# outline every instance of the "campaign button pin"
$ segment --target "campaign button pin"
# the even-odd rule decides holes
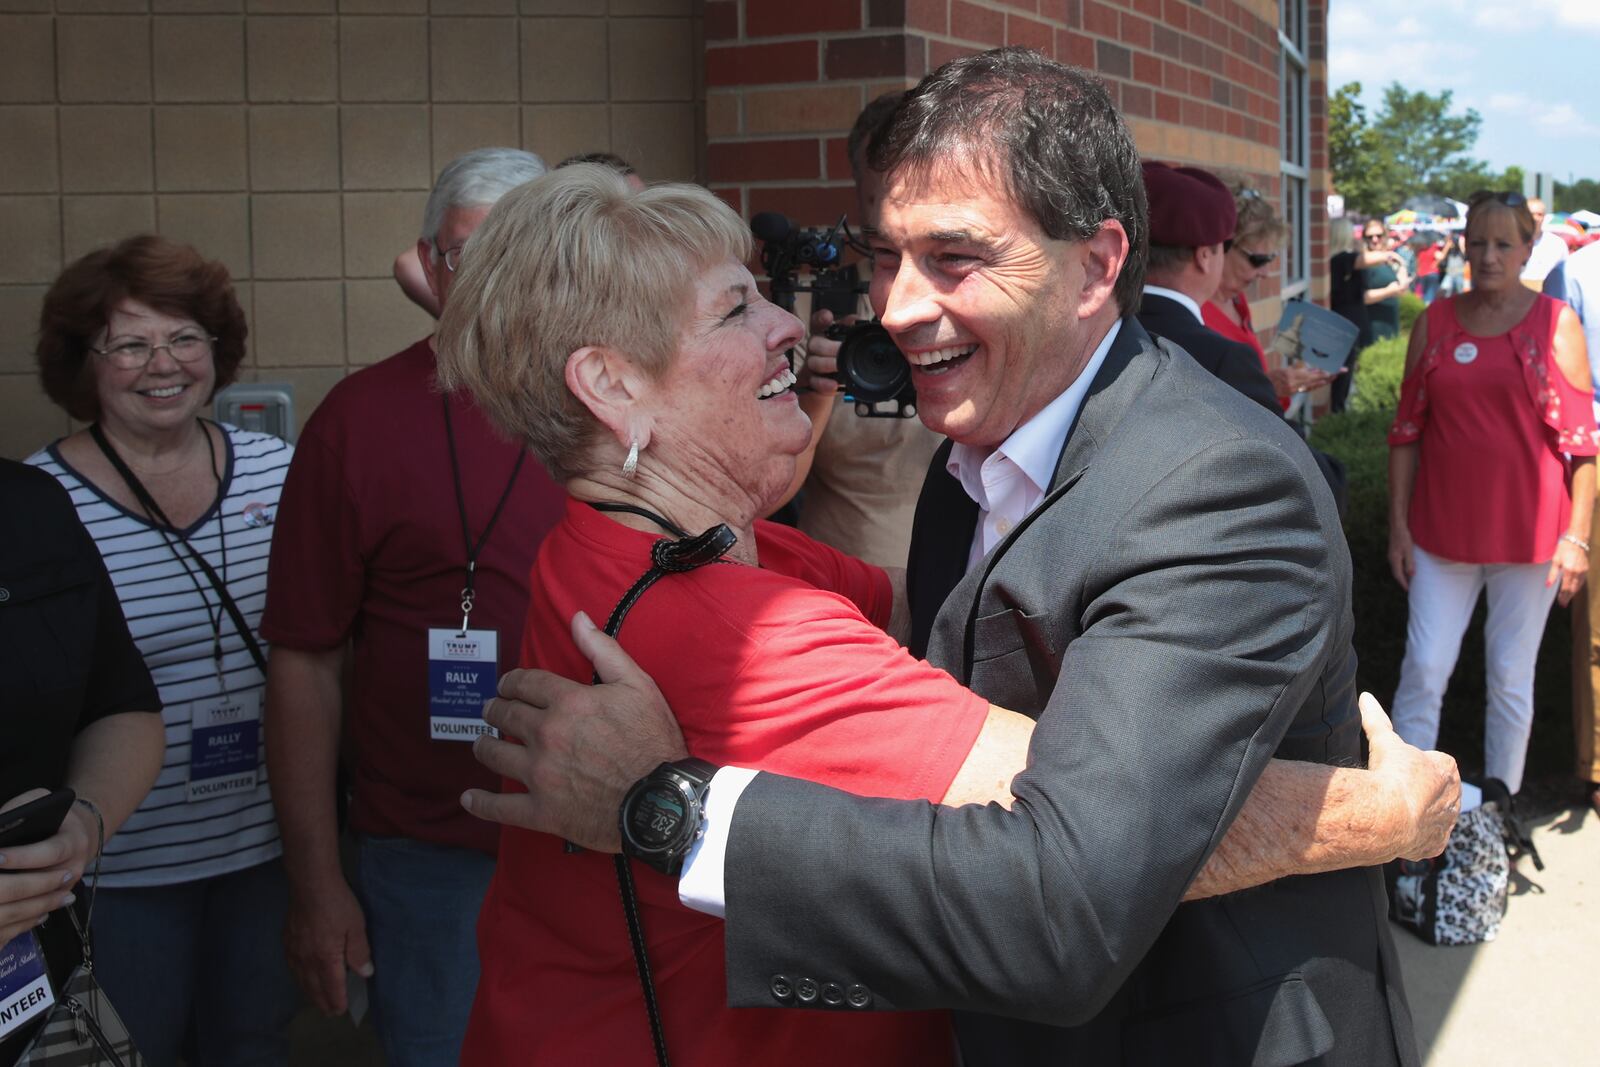
[[[1461,364],[1468,364],[1474,361],[1478,355],[1478,348],[1473,342],[1462,342],[1455,349],[1453,354],[1456,361]]]

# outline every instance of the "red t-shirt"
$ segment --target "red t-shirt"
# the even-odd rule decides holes
[[[639,599],[620,630],[620,643],[656,681],[678,717],[690,753],[719,765],[757,767],[874,796],[936,800],[945,793],[982,727],[988,705],[943,672],[911,657],[881,630],[891,606],[885,573],[780,525],[757,523],[759,568],[723,562],[661,579]],[[650,1036],[610,855],[568,854],[554,837],[507,827],[501,839],[500,861],[479,919],[480,980],[461,1062],[472,1067],[525,1063],[647,1064],[653,1062]],[[635,863],[634,872],[669,1054],[680,1063],[893,1067],[949,1064],[952,1041],[943,1013],[890,1013],[727,1008],[723,921],[681,906],[675,880]],[[569,619],[579,609],[601,622],[649,565],[649,549],[660,536],[625,527],[574,501],[535,562],[524,662],[587,682],[592,670],[569,638]]]
[[[1248,301],[1242,293],[1233,299],[1233,307],[1240,318],[1238,323],[1211,300],[1201,303],[1202,317],[1205,325],[1230,340],[1248,345],[1256,353],[1264,372],[1269,370],[1266,354],[1254,329]],[[1290,404],[1290,399],[1279,397],[1280,405],[1286,412]]]
[[[467,787],[493,788],[497,778],[472,759],[470,744],[429,739],[427,628],[459,626],[466,557],[431,344],[425,340],[338,383],[308,420],[283,487],[272,547],[262,636],[277,646],[320,652],[353,643],[353,671],[348,688],[345,728],[353,761],[351,827],[360,832],[495,852],[498,829],[464,812],[458,798]],[[509,670],[521,640],[528,599],[527,576],[540,540],[559,519],[565,494],[532,458],[523,463],[514,489],[477,562],[472,627],[498,630],[499,670]],[[479,538],[508,482],[519,448],[496,434],[467,396],[449,399],[470,531]]]
[[[1455,316],[1456,297],[1435,301],[1427,311],[1427,345],[1418,364],[1404,382],[1396,420],[1388,435],[1391,445],[1419,442],[1418,463],[1407,524],[1416,544],[1436,556],[1462,563],[1542,563],[1552,558],[1558,538],[1569,522],[1571,505],[1564,455],[1595,456],[1596,436],[1591,394],[1571,386],[1553,358],[1553,342],[1561,303],[1540,294],[1524,319],[1504,335],[1486,338],[1466,333]]]

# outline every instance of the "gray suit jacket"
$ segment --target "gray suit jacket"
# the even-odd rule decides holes
[[[775,775],[757,775],[737,807],[727,851],[727,953],[730,1004],[844,1009],[954,1008],[983,1014],[959,1017],[967,1064],[1415,1064],[1414,1040],[1386,924],[1381,878],[1372,870],[1296,878],[1214,900],[1179,905],[1184,890],[1217,844],[1270,756],[1354,764],[1362,742],[1355,702],[1349,558],[1332,499],[1304,444],[1279,420],[1126,319],[1068,437],[1047,499],[969,574],[962,575],[977,512],[935,457],[919,509],[911,562],[913,621],[930,659],[994,703],[1037,717],[1027,770],[1015,780],[1015,809],[866,799]]]

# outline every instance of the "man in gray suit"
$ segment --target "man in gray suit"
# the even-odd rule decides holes
[[[1141,290],[1147,220],[1137,152],[1099,80],[1021,49],[1001,49],[942,66],[907,96],[872,154],[887,183],[876,235],[873,305],[914,366],[921,418],[952,439],[936,454],[919,505],[909,571],[914,649],[996,704],[1037,717],[1027,768],[1012,781],[1012,809],[865,799],[771,774],[725,769],[689,791],[684,902],[726,917],[730,1004],[829,1010],[957,1008],[966,1064],[1414,1064],[1417,1057],[1376,871],[1362,868],[1283,879],[1256,890],[1179,904],[1272,756],[1336,766],[1360,761],[1348,555],[1331,496],[1309,453],[1281,420],[1218,382],[1168,343],[1153,343],[1133,316]],[[501,687],[537,707],[493,703],[488,718],[529,742],[514,770],[533,790],[515,799],[470,794],[472,811],[616,849],[616,799],[646,766],[684,753],[637,682],[587,691],[522,674]],[[644,787],[699,771],[657,769]],[[694,798],[707,796],[703,837]]]

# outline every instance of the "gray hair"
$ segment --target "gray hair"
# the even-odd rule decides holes
[[[436,180],[424,210],[421,239],[431,244],[437,236],[445,215],[452,208],[494,205],[507,191],[546,174],[546,165],[537,154],[518,149],[494,147],[474,150],[457,157],[445,166]]]
[[[752,253],[750,229],[724,201],[696,185],[660,183],[638,192],[610,165],[580,164],[561,168],[504,196],[473,237],[472,252],[457,273],[436,334],[439,384],[446,389],[466,389],[489,419],[507,435],[523,441],[558,481],[567,482],[591,460],[586,452],[600,430],[597,420],[566,386],[565,369],[570,354],[587,345],[605,346],[623,352],[646,374],[659,378],[676,354],[681,329],[693,310],[696,281],[705,269],[731,258],[744,263]]]

